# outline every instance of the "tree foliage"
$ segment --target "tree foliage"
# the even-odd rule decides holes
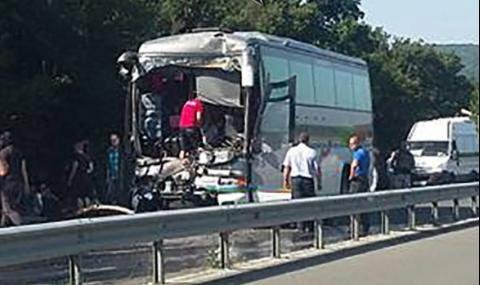
[[[255,30],[296,39],[364,59],[369,62],[375,113],[376,143],[384,150],[396,146],[416,120],[453,115],[462,107],[468,106],[471,84],[458,73],[462,68],[459,59],[452,54],[443,54],[425,43],[393,38],[381,29],[372,27],[361,21],[364,15],[360,8],[360,0],[265,0],[263,7],[250,0],[51,0],[26,1],[5,0],[0,2],[0,123],[0,129],[15,128],[34,162],[57,164],[70,150],[71,142],[79,136],[88,136],[101,151],[107,132],[121,130],[124,91],[116,74],[115,59],[125,49],[135,49],[143,41],[155,37],[185,32],[193,28],[217,26],[239,30]]]
[[[475,122],[477,126],[477,131],[479,128],[479,87],[478,83],[477,83],[474,88],[471,95],[470,108],[472,113],[472,117]]]
[[[463,68],[458,58],[452,55],[442,54],[438,52],[430,46],[416,42],[412,43],[408,40],[396,40],[388,50],[374,53],[368,58],[371,65],[371,72],[374,104],[375,110],[375,124],[378,138],[377,143],[383,150],[396,146],[398,142],[405,138],[410,127],[415,121],[447,116],[454,116],[463,107],[468,106],[470,84],[466,78],[458,73]]]
[[[80,137],[88,137],[98,141],[105,138],[109,130],[118,130],[123,115],[121,82],[117,79],[115,63],[116,58],[124,49],[135,48],[139,42],[155,32],[153,17],[141,1],[109,0],[105,1],[71,0],[25,1],[5,0],[0,5],[0,80],[0,129],[12,129],[30,158],[31,163],[39,163],[35,168],[46,169],[62,165],[62,161],[71,150],[71,143]]]

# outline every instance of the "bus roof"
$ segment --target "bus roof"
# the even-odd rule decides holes
[[[195,32],[158,38],[144,43],[139,47],[139,55],[159,54],[157,55],[196,54],[237,54],[242,52],[248,45],[259,44],[291,51],[309,53],[313,56],[317,56],[356,64],[366,66],[366,62],[360,59],[322,49],[310,44],[305,43],[288,38],[280,37],[257,32],[237,32],[209,31],[205,32]]]

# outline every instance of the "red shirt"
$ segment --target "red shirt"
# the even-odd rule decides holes
[[[199,113],[203,114],[204,109],[203,106],[202,102],[198,99],[191,99],[193,100],[188,100],[184,105],[180,116],[179,127],[182,128],[191,128],[198,127],[200,122],[198,122],[197,117],[197,113]]]

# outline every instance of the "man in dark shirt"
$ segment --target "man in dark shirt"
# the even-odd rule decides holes
[[[11,135],[8,131],[0,136],[2,147],[0,151],[0,194],[2,213],[0,224],[0,226],[19,225],[22,223],[22,218],[21,214],[22,210],[21,201],[23,194],[29,194],[30,191],[25,159],[20,151],[15,146]]]
[[[390,186],[394,189],[402,189],[411,188],[412,184],[411,180],[414,168],[415,168],[415,161],[413,156],[408,149],[406,142],[402,142],[399,149],[393,152],[387,162],[390,176]]]

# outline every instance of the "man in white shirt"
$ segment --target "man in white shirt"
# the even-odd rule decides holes
[[[319,165],[317,152],[309,146],[309,137],[308,133],[302,132],[299,136],[299,143],[288,151],[283,164],[284,170],[283,177],[284,181],[283,184],[286,189],[292,189],[292,195],[293,199],[298,199],[310,197],[315,197],[315,179],[320,182],[321,173]],[[301,230],[306,231],[313,231],[313,222],[308,222],[301,225]],[[320,183],[317,184],[320,188]]]

